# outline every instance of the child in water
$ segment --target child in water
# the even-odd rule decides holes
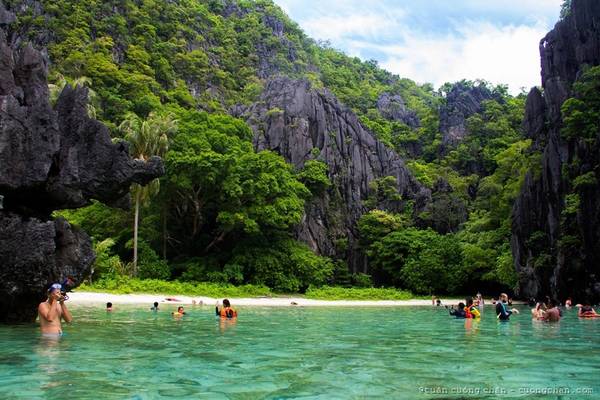
[[[173,312],[173,316],[176,317],[181,317],[187,313],[184,312],[184,308],[181,306],[179,306],[176,312]]]

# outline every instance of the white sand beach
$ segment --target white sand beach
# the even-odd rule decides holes
[[[416,306],[432,306],[431,300],[412,299],[408,300],[317,300],[298,297],[257,297],[255,298],[229,298],[232,304],[236,306],[262,306],[269,307],[306,306],[315,307],[324,306],[361,307]],[[156,301],[162,304],[175,304],[192,305],[194,300],[197,304],[212,305],[223,298],[179,296],[181,295],[147,294],[118,294],[87,292],[73,292],[69,294],[69,304],[90,304],[95,303],[99,304],[109,302],[116,304],[151,304]],[[442,303],[447,305],[456,304],[464,299],[449,299],[442,298]],[[486,300],[486,304],[492,304],[491,300]]]

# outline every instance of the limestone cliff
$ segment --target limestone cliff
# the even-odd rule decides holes
[[[282,77],[270,79],[259,101],[241,113],[255,132],[254,144],[257,150],[269,149],[277,152],[297,168],[301,168],[308,159],[316,159],[326,163],[332,187],[324,196],[313,199],[307,206],[305,218],[298,231],[298,237],[320,254],[347,257],[352,271],[366,271],[365,259],[356,250],[356,221],[366,211],[363,203],[369,195],[369,183],[377,178],[391,176],[395,178],[399,192],[404,200],[415,200],[415,207],[421,210],[430,199],[430,192],[415,180],[400,157],[363,128],[354,114],[345,108],[328,90],[314,90],[308,81]],[[399,202],[396,206],[400,208],[404,202]],[[350,253],[344,255],[346,247]]]
[[[598,171],[593,169],[598,163],[598,144],[590,148],[583,138],[575,138],[568,141],[561,137],[562,120],[561,107],[566,100],[573,95],[572,85],[587,67],[600,65],[600,2],[593,0],[573,0],[570,14],[558,23],[540,42],[543,92],[534,88],[528,95],[524,125],[528,135],[543,153],[540,171],[531,171],[513,208],[512,237],[512,248],[516,269],[519,275],[519,293],[526,297],[539,297],[547,294],[562,300],[569,295],[580,301],[587,300],[596,301],[600,300],[600,186],[598,182]],[[570,190],[570,181],[566,171],[575,168],[575,176],[591,172],[595,173],[595,183],[580,193],[580,205],[575,216],[565,213],[565,199]]]
[[[24,43],[8,45],[16,42],[6,28],[14,19],[14,15],[4,9],[0,3],[0,294],[4,302],[0,310],[0,322],[34,320],[37,310],[37,303],[45,297],[45,290],[49,284],[71,277],[77,286],[86,275],[94,259],[90,238],[83,232],[71,226],[63,219],[52,220],[50,214],[57,209],[83,207],[93,199],[117,205],[129,205],[129,188],[132,182],[145,183],[163,174],[162,160],[154,158],[147,163],[131,160],[126,143],[112,144],[107,127],[87,116],[87,89],[67,87],[62,93],[55,107],[50,106],[47,82],[47,60],[41,52]]]
[[[483,107],[482,103],[486,100],[494,99],[498,101],[502,101],[501,97],[492,92],[487,86],[482,84],[468,85],[464,81],[453,84],[445,97],[445,103],[440,109],[440,128],[442,135],[442,143],[445,148],[453,146],[461,142],[468,133],[466,124],[466,120],[471,116],[482,111]]]

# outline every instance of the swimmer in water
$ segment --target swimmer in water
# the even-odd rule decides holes
[[[572,300],[570,297],[565,300],[565,306],[568,310],[569,309],[572,307]]]
[[[61,319],[68,323],[72,322],[72,316],[66,305],[64,304],[65,298],[61,292],[62,288],[61,284],[56,283],[52,285],[48,291],[48,299],[44,302],[40,303],[38,307],[38,313],[40,324],[42,334],[49,335],[61,335],[62,333]]]
[[[223,308],[222,306],[219,310],[219,304],[218,300],[215,309],[215,311],[216,315],[222,317],[220,318],[225,318],[230,319],[237,318],[237,311],[231,307],[230,303],[228,299],[224,299],[223,302]]]
[[[532,319],[541,320],[544,318],[544,314],[545,312],[542,307],[542,303],[538,302],[535,306],[531,311],[532,315]]]
[[[181,306],[179,306],[176,312],[173,312],[172,315],[176,317],[181,317],[187,313],[184,312],[184,308]]]
[[[497,318],[502,321],[508,321],[513,313],[518,314],[518,310],[514,308],[509,310],[508,311],[507,306],[509,301],[507,293],[502,293],[499,298],[498,302],[496,304],[496,310]]]
[[[589,303],[584,304],[586,305],[577,305],[579,308],[578,313],[578,317],[590,317],[594,318],[596,317],[600,317],[600,316],[592,307]]]
[[[543,320],[545,321],[552,322],[557,322],[560,320],[561,316],[559,310],[556,306],[555,302],[551,299],[547,301],[547,309],[545,312],[543,316]]]

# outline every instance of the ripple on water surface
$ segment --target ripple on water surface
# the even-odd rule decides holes
[[[488,392],[496,393],[488,398],[516,397],[529,398],[532,391],[551,390],[538,398],[560,398],[560,394],[569,394],[566,398],[594,398],[600,391],[600,320],[579,320],[574,310],[566,310],[564,319],[557,325],[530,321],[527,309],[508,323],[498,323],[492,308],[486,308],[481,321],[451,319],[444,309],[424,307],[370,308],[241,308],[238,322],[218,321],[210,307],[190,307],[187,315],[180,319],[173,319],[169,305],[157,313],[148,312],[146,306],[119,306],[109,315],[101,307],[72,306],[75,323],[64,328],[66,335],[58,340],[42,339],[36,325],[0,326],[0,398],[129,399],[238,399],[459,398],[482,398]]]

